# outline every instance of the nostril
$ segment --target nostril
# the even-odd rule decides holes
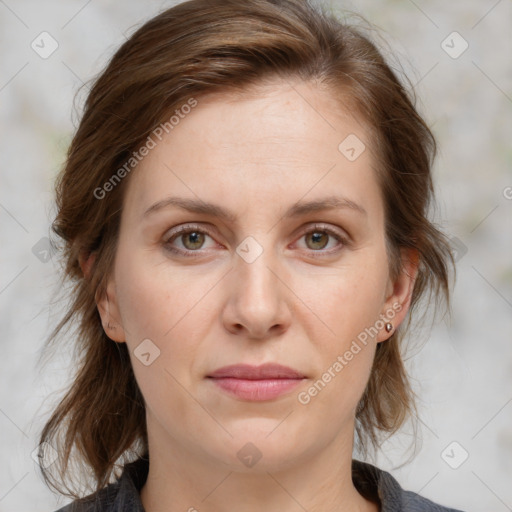
[[[270,330],[273,332],[278,333],[280,333],[284,331],[285,329],[283,325],[281,324],[274,324],[276,325],[272,326]]]

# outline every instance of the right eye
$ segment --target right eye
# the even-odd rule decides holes
[[[204,248],[204,246],[208,238],[213,240],[210,234],[205,229],[192,225],[183,225],[167,233],[164,242],[165,248],[171,252],[185,257],[192,256],[196,256],[190,253],[195,253]]]

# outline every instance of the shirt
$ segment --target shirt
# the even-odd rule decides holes
[[[352,477],[354,485],[360,494],[366,498],[379,504],[381,512],[463,512],[457,509],[447,508],[435,503],[410,491],[403,490],[398,482],[391,474],[368,463],[352,459]],[[140,458],[135,461],[125,465],[123,472],[117,481],[110,484],[96,493],[80,500],[76,500],[55,512],[145,512],[139,494],[146,480],[149,469],[149,460],[145,458]]]

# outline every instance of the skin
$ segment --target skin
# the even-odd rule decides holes
[[[384,236],[384,206],[375,174],[368,135],[359,121],[349,116],[328,92],[311,83],[279,80],[241,97],[212,95],[198,98],[198,105],[145,158],[131,176],[126,193],[114,268],[104,296],[97,302],[106,334],[114,341],[128,344],[135,375],[145,400],[151,464],[148,479],[140,494],[146,512],[192,510],[219,512],[228,508],[242,512],[343,511],[378,511],[378,506],[359,495],[350,479],[355,411],[367,383],[376,346],[390,337],[383,327],[306,406],[298,401],[298,393],[309,389],[350,347],[356,336],[392,309],[400,309],[392,320],[395,330],[407,313],[416,271],[412,256],[405,258],[405,271],[393,281],[390,276]],[[299,370],[307,377],[292,391],[266,402],[248,402],[228,395],[205,377],[216,368],[242,362],[256,365],[274,361]],[[211,202],[232,212],[234,219],[226,220],[211,214],[190,212],[172,205],[143,215],[151,206],[171,196]],[[366,213],[348,207],[315,211],[288,218],[283,215],[295,202],[316,200],[335,195],[357,203]],[[350,133],[363,141],[368,148],[352,163],[337,148]],[[248,235],[254,238],[264,252],[250,264],[235,251]],[[147,338],[160,350],[160,355],[146,367],[133,352]],[[263,457],[251,468],[243,464],[236,453],[250,441]],[[207,230],[205,237],[171,236],[175,227],[191,224],[191,231]],[[346,239],[345,243],[324,232],[325,227]],[[193,255],[189,257],[169,252],[171,246]]]

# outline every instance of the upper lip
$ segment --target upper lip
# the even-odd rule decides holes
[[[302,373],[289,367],[284,366],[276,363],[267,363],[259,366],[255,366],[247,364],[239,364],[222,367],[209,374],[208,377],[215,378],[234,378],[252,380],[275,379],[281,378],[286,379],[301,379],[305,377]]]

